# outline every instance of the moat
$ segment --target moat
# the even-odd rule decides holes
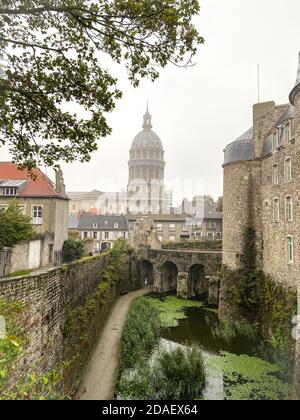
[[[288,377],[286,367],[277,359],[271,356],[270,349],[258,335],[255,328],[251,326],[234,326],[219,320],[217,308],[206,306],[204,302],[193,300],[182,300],[172,296],[159,297],[148,297],[155,308],[159,308],[161,323],[163,327],[160,331],[160,340],[146,361],[142,370],[131,369],[123,371],[123,378],[130,378],[125,387],[120,386],[121,393],[117,395],[117,399],[144,399],[143,390],[133,395],[130,390],[141,387],[139,375],[148,367],[155,366],[156,361],[162,352],[171,353],[177,349],[187,350],[196,346],[201,351],[206,373],[206,386],[202,396],[195,399],[214,400],[287,400],[291,391],[292,380]],[[155,393],[152,398],[156,399]]]
[[[162,346],[173,348],[179,345],[187,346],[196,344],[201,347],[206,365],[208,385],[204,394],[204,399],[211,400],[245,400],[249,399],[254,400],[284,399],[288,396],[290,384],[285,377],[281,367],[268,359],[267,345],[258,338],[246,333],[231,334],[219,320],[217,310],[204,306],[184,308],[185,318],[177,321],[178,325],[164,329],[162,336]]]

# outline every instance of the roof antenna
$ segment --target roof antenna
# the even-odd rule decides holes
[[[257,67],[257,80],[258,96],[258,103],[260,103],[260,64],[258,64]]]

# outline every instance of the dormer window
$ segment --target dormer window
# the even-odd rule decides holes
[[[14,187],[3,187],[5,188],[0,188],[0,195],[9,196],[16,196],[18,193],[18,188]]]
[[[114,229],[118,229],[119,227],[119,223],[115,222],[117,223],[114,223]]]
[[[93,223],[93,229],[98,229],[99,226],[98,223]]]
[[[279,140],[278,131],[277,131],[273,133],[273,150],[274,152],[277,148],[278,149],[279,144]]]

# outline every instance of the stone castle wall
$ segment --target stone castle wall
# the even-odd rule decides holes
[[[86,300],[95,290],[102,281],[102,274],[109,260],[109,254],[103,255],[73,263],[69,265],[50,270],[42,274],[0,280],[0,299],[11,301],[21,301],[25,307],[23,319],[20,320],[25,327],[25,334],[28,339],[28,343],[24,356],[19,363],[20,370],[25,373],[29,369],[44,371],[51,369],[58,363],[62,361],[64,341],[62,334],[62,329],[67,313],[71,310],[84,304]]]

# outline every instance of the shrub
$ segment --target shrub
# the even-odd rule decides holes
[[[132,374],[124,373],[121,378],[118,385],[118,398],[122,399],[143,400],[190,400],[201,399],[206,386],[206,374],[201,349],[195,346],[191,348],[178,348],[169,352],[163,351],[159,352],[157,357],[150,362],[145,359],[140,363]]]
[[[157,378],[161,375],[161,381],[162,387],[159,393],[159,399],[170,400],[193,400],[202,398],[206,385],[206,374],[201,349],[195,346],[190,349],[186,349],[178,348],[171,352],[164,352],[159,356],[157,365],[155,369]]]
[[[0,212],[0,250],[4,247],[12,247],[27,239],[29,239],[34,233],[31,223],[31,218],[24,215],[23,214],[18,205],[17,201],[13,201],[9,206],[6,211]]]
[[[73,240],[69,239],[71,240],[66,240],[63,245],[62,251],[63,255],[63,262],[71,262],[82,258],[84,254],[84,246],[82,241],[77,241]]]

